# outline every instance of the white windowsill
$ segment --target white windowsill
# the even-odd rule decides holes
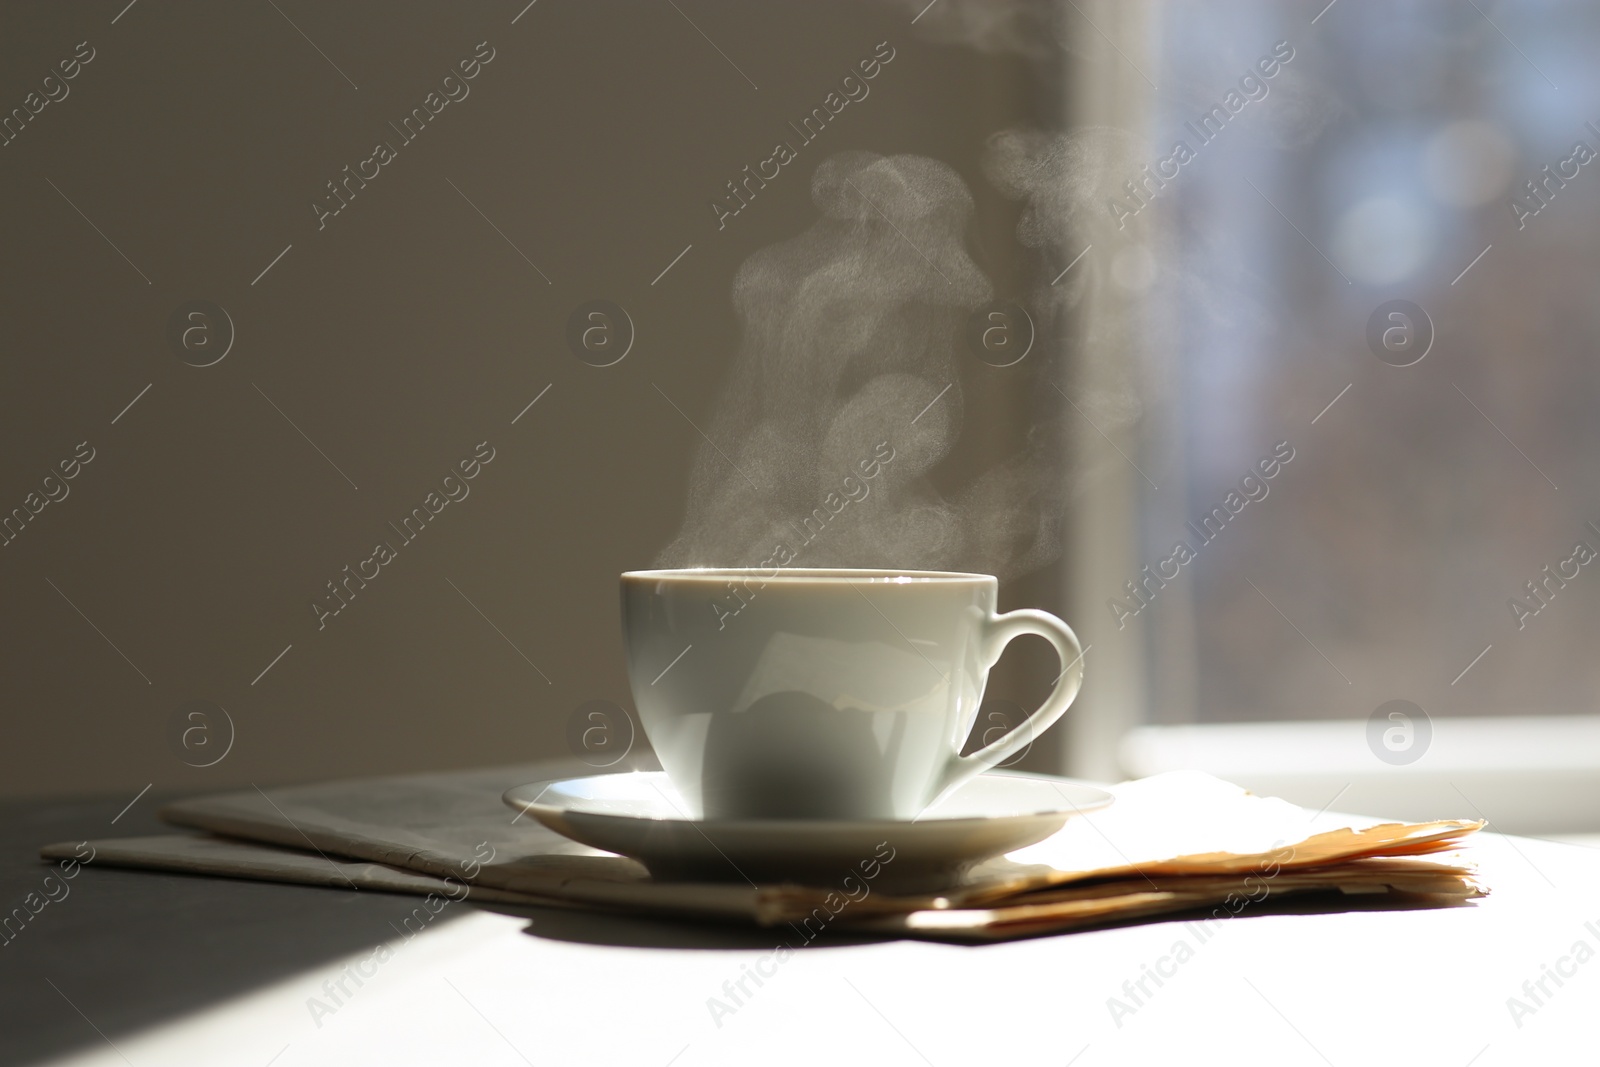
[[[1117,751],[1123,772],[1133,778],[1187,767],[1202,770],[1261,794],[1280,797],[1315,810],[1328,806],[1344,812],[1412,820],[1486,817],[1496,831],[1535,835],[1600,833],[1600,716],[1520,716],[1432,720],[1432,737],[1421,757],[1407,766],[1392,766],[1380,760],[1368,746],[1366,720],[1155,726],[1138,727],[1125,735]]]

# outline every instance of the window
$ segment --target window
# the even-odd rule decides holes
[[[1084,237],[1103,315],[1120,318],[1128,360],[1137,361],[1141,416],[1125,434],[1081,441],[1107,455],[1107,474],[1083,495],[1073,587],[1092,670],[1108,683],[1074,730],[1076,767],[1103,774],[1115,744],[1131,771],[1253,750],[1262,775],[1302,771],[1317,781],[1298,801],[1324,803],[1343,780],[1371,776],[1377,804],[1430,775],[1481,805],[1460,779],[1506,762],[1486,718],[1517,717],[1521,769],[1600,761],[1588,715],[1600,682],[1592,637],[1600,627],[1600,510],[1590,465],[1600,443],[1599,305],[1600,87],[1587,56],[1600,41],[1600,10],[1581,4],[1498,3],[1370,6],[1158,5],[1136,26],[1105,5],[1083,8],[1121,52],[1084,25],[1079,41],[1103,84],[1079,118],[1138,130],[1120,173],[1104,177],[1105,214]],[[1434,759],[1384,760],[1367,740],[1377,745],[1436,744]],[[1257,732],[1161,731],[1161,726],[1278,723]],[[1085,350],[1086,381],[1116,384],[1103,354]],[[1342,721],[1331,735],[1290,724]],[[1143,101],[1130,122],[1120,91]]]

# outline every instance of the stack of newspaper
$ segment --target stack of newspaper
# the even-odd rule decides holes
[[[535,764],[237,792],[174,803],[161,813],[181,834],[89,841],[94,864],[466,899],[494,908],[557,907],[619,911],[790,927],[808,940],[824,930],[965,940],[997,940],[1170,915],[1226,918],[1294,897],[1321,907],[1454,906],[1484,895],[1461,848],[1481,821],[1391,822],[1309,812],[1284,801],[1259,797],[1199,772],[1179,772],[1108,787],[1117,801],[1106,809],[1073,817],[1057,834],[1031,847],[979,864],[936,892],[900,893],[855,881],[835,887],[656,881],[635,861],[581,846],[507,810],[500,794],[518,784],[555,777],[562,768]],[[45,859],[84,858],[84,843],[68,842],[43,848]]]

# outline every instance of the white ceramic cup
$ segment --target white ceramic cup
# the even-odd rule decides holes
[[[638,571],[621,575],[622,619],[630,682],[644,730],[691,818],[912,819],[949,790],[1016,753],[1061,716],[1081,688],[1081,647],[1071,628],[1052,615],[1035,609],[996,614],[998,579],[988,575],[947,572],[776,568]],[[959,754],[978,712],[988,673],[1010,639],[1027,633],[1042,636],[1055,647],[1062,670],[1049,697],[1022,725],[968,756]]]

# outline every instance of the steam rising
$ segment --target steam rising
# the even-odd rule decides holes
[[[973,478],[952,479],[959,461],[940,468],[957,444],[963,413],[962,374],[983,373],[966,343],[968,317],[995,299],[990,280],[968,254],[966,237],[975,204],[965,184],[947,165],[924,157],[849,152],[826,159],[813,175],[812,198],[821,216],[804,234],[755,253],[739,268],[732,295],[743,328],[740,352],[708,436],[692,471],[684,526],[658,559],[659,566],[754,566],[774,557],[778,545],[793,549],[792,565],[979,570],[1005,577],[1035,568],[1059,556],[1061,515],[1069,489],[1082,479],[1066,448],[1063,405],[1051,385],[1070,310],[1089,292],[1097,272],[1087,264],[1068,282],[1052,288],[1045,279],[1024,300],[1038,327],[1037,351],[1006,384],[1036,409],[983,433],[1016,440],[1010,457]],[[988,172],[1004,193],[1030,201],[1018,237],[1055,260],[1065,247],[1077,251],[1103,181],[1089,170],[1110,174],[1114,164],[1095,154],[1115,131],[1092,131],[1088,141],[1068,143],[1052,135],[1006,134],[991,144]],[[1131,387],[1074,397],[1103,430],[1125,425],[1137,412]],[[860,466],[885,441],[895,456],[872,479],[863,479]]]
[[[1036,61],[1050,61],[1066,43],[1060,25],[1062,14],[1060,5],[1049,0],[947,0],[931,5],[925,0],[897,0],[898,5],[913,19],[914,29],[922,39],[935,43],[965,45],[983,52],[1015,52]]]
[[[1026,203],[1016,231],[1019,242],[1042,253],[1046,266],[1028,304],[1041,333],[1072,354],[1078,385],[1062,385],[1077,410],[1070,413],[1108,434],[1125,427],[1141,416],[1141,363],[1133,357],[1141,341],[1131,335],[1127,303],[1139,296],[1109,284],[1102,257],[1086,258],[1052,285],[1050,280],[1090,244],[1141,250],[1158,271],[1178,257],[1162,230],[1148,226],[1137,246],[1108,232],[1108,203],[1143,163],[1135,136],[1111,127],[1088,127],[1064,132],[1008,130],[991,137],[983,164],[987,178],[1006,195]],[[1108,450],[1097,448],[1082,455],[1062,456],[1057,462],[1070,488],[1079,489],[1092,478],[1091,455],[1106,463]],[[1139,315],[1147,334],[1155,333],[1151,307],[1141,305]]]
[[[945,165],[922,157],[842,153],[824,161],[813,176],[812,197],[822,216],[806,233],[751,255],[736,275],[733,295],[743,334],[739,359],[709,434],[728,456],[704,447],[693,468],[685,526],[660,559],[661,565],[755,565],[782,543],[796,549],[796,566],[954,567],[962,560],[968,515],[932,487],[926,475],[949,453],[959,432],[963,400],[957,372],[966,317],[991,297],[990,283],[966,252],[964,236],[974,203],[962,180]],[[860,465],[886,440],[896,457],[867,483],[871,495],[845,508],[809,539],[803,522],[850,478],[860,482]]]

